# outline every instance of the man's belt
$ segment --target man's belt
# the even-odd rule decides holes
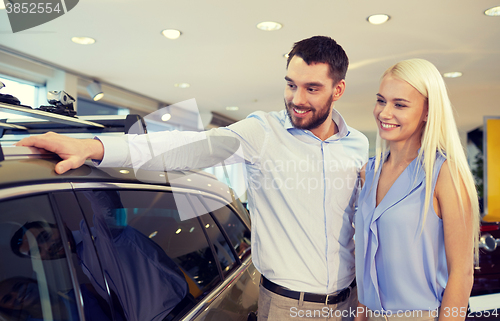
[[[356,287],[356,279],[354,279],[350,285],[336,294],[328,294],[326,295],[310,293],[305,292],[303,300],[309,302],[323,303],[327,305],[340,303],[346,300],[349,296],[352,288]],[[261,281],[262,286],[268,290],[276,294],[286,297],[298,300],[300,299],[301,292],[293,291],[277,284],[273,282],[262,276]]]

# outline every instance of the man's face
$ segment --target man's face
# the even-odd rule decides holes
[[[329,65],[325,63],[311,63],[309,66],[301,57],[295,56],[290,61],[285,79],[287,83],[284,96],[285,103],[287,112],[294,127],[301,129],[312,130],[322,125],[325,121],[331,117],[332,103],[339,98],[343,92],[343,88],[339,95],[339,84],[344,85],[343,79],[339,83],[335,84],[329,73],[330,72]]]
[[[19,250],[21,253],[27,256],[33,256],[32,249],[30,248],[30,244],[28,240],[28,235],[32,235],[36,241],[40,255],[40,258],[46,260],[56,259],[65,257],[65,253],[59,229],[54,227],[48,227],[44,228],[30,228],[24,235]]]
[[[14,278],[2,282],[0,288],[0,307],[14,310],[33,309],[40,306],[40,300],[37,283],[33,280],[29,280],[25,278]]]

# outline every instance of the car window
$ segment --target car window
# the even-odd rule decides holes
[[[15,199],[0,201],[0,277],[0,320],[79,320],[75,292],[72,285],[71,276],[66,254],[70,247],[65,246],[66,231],[57,224],[48,195],[39,195]]]
[[[208,242],[199,217],[196,215],[197,209],[185,194],[179,193],[160,192],[129,190],[91,190],[77,192],[77,197],[89,224],[91,233],[111,292],[116,296],[127,319],[148,320],[161,320],[169,314],[183,313],[185,307],[196,303],[221,282],[219,267]],[[178,208],[182,208],[181,216]]]
[[[234,211],[228,206],[224,206],[220,202],[221,206],[216,206],[212,203],[219,203],[219,202],[210,198],[204,198],[206,203],[210,204],[211,208],[218,208],[212,212],[215,218],[220,224],[226,232],[235,251],[240,258],[243,259],[250,255],[251,243],[251,232]]]
[[[231,272],[237,265],[236,259],[230,246],[216,223],[210,215],[203,215],[201,219],[206,232],[210,240],[214,247],[214,250],[217,256],[221,269],[223,275],[226,276],[231,273]]]
[[[69,241],[73,249],[70,256],[72,262],[84,305],[85,320],[116,320],[125,319],[123,312],[119,303],[117,303],[114,293],[110,293],[109,287],[103,275],[100,261],[96,253],[89,227],[80,209],[79,205],[73,192],[54,192],[53,196],[56,203],[56,208],[61,218],[68,235]]]

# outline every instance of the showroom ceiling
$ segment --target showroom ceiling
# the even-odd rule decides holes
[[[500,115],[500,16],[492,17],[484,15],[485,9],[500,5],[500,0],[414,0],[365,0],[271,1],[189,0],[181,1],[159,0],[81,0],[73,9],[57,19],[31,29],[13,34],[5,10],[0,11],[0,48],[19,52],[116,86],[168,103],[173,103],[195,98],[201,111],[215,111],[239,120],[255,110],[282,110],[286,55],[294,42],[315,35],[326,35],[334,38],[344,47],[350,59],[346,93],[335,105],[351,126],[366,131],[377,129],[371,113],[378,87],[379,77],[386,68],[400,60],[417,57],[430,60],[443,72],[460,71],[463,77],[446,79],[452,102],[458,113],[457,122],[462,130],[469,130],[482,125],[484,115]],[[262,31],[255,27],[261,21],[276,21],[284,26],[278,31]],[[374,25],[367,22],[367,16],[380,13],[388,14],[391,18],[386,24]],[[73,36],[87,36],[97,40],[93,45],[79,45],[70,41]],[[171,28],[180,30],[183,34],[176,40],[168,40],[160,31]],[[190,83],[188,88],[175,87],[180,83]],[[231,112],[226,107],[239,107]]]

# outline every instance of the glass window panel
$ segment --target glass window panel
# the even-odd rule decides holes
[[[120,304],[116,302],[113,304],[107,285],[102,272],[99,259],[97,256],[89,228],[81,212],[75,196],[72,192],[58,192],[53,194],[61,217],[66,230],[68,231],[67,235],[72,248],[71,257],[80,288],[84,305],[85,316],[87,320],[112,320],[114,314],[116,320],[124,316]]]
[[[11,79],[8,79],[5,77],[0,76],[0,81],[5,84],[5,88],[0,92],[3,94],[8,94],[13,96],[19,99],[20,104],[28,106],[35,108],[39,107],[37,104],[38,87]]]
[[[226,232],[231,242],[233,247],[240,258],[245,258],[250,254],[251,242],[251,232],[246,226],[240,219],[237,214],[232,211],[228,206],[222,206],[212,212],[214,216],[219,223]],[[206,197],[205,201],[209,204],[214,203],[218,203],[217,201],[207,198]],[[217,206],[212,205],[213,208],[217,208]]]
[[[0,262],[0,319],[15,320],[78,320],[78,312],[67,261],[65,257],[66,253],[62,240],[61,231],[56,223],[50,202],[46,194],[0,202]]]
[[[77,192],[78,199],[87,218],[111,291],[115,293],[123,309],[125,315],[138,320],[162,319],[169,314],[176,313],[189,305],[193,305],[203,297],[220,282],[220,275],[210,247],[200,224],[198,217],[182,220],[179,214],[178,207],[186,208],[191,206],[185,195],[179,194],[174,198],[172,193],[128,190],[112,191],[95,191]]]
[[[205,229],[217,255],[218,260],[222,270],[223,275],[226,276],[237,266],[236,260],[230,245],[228,245],[226,239],[221,232],[219,228],[211,216],[207,215],[201,218],[203,222]]]

